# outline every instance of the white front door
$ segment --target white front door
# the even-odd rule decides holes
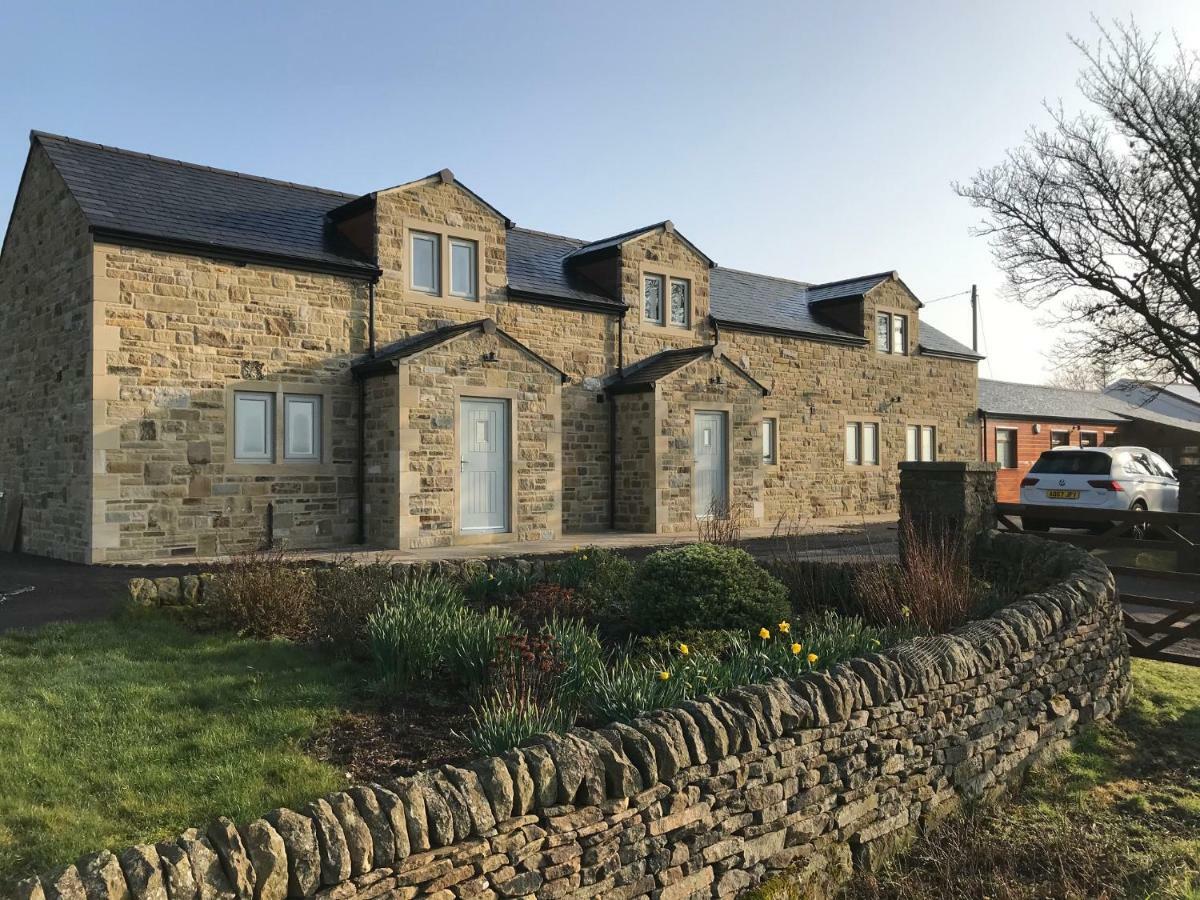
[[[699,411],[695,415],[694,454],[694,514],[701,518],[713,515],[725,516],[728,511],[728,477],[726,432],[727,418],[725,412]]]
[[[510,462],[509,457],[509,403],[505,400],[465,399],[461,400],[459,441],[460,457],[460,530],[472,533],[509,531]]]

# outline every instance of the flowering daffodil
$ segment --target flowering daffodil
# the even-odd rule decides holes
[[[799,643],[793,643],[791,646],[791,651],[793,655],[798,655],[802,650],[802,645]]]
[[[690,653],[687,643],[680,643],[678,646],[679,654],[686,656]]]
[[[786,621],[782,621],[778,623],[778,629],[781,633],[788,634],[790,631],[790,623]]]
[[[659,672],[657,677],[661,681],[665,681],[669,680],[671,676],[669,671],[664,670]]]
[[[810,665],[814,664],[818,661],[819,657],[814,653],[808,653],[807,660]]]
[[[759,637],[763,640],[769,639],[770,635],[770,631],[766,627],[762,627],[759,632]]]

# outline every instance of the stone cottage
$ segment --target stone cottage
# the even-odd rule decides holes
[[[448,171],[359,196],[239,174],[35,132],[0,258],[0,499],[25,552],[92,562],[216,556],[279,543],[294,548],[372,547],[402,549],[546,538],[611,529],[655,533],[688,532],[699,517],[736,511],[750,525],[811,516],[881,513],[896,508],[897,463],[906,459],[973,459],[978,453],[976,353],[919,320],[920,302],[893,271],[814,285],[720,267],[667,220],[593,242],[520,228]]]

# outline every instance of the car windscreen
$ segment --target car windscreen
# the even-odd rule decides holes
[[[1042,454],[1032,467],[1031,474],[1063,475],[1109,475],[1112,460],[1108,454],[1095,452],[1050,451]]]

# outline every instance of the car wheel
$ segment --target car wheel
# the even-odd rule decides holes
[[[1131,538],[1135,540],[1145,540],[1149,537],[1150,528],[1147,523],[1139,523],[1131,528],[1129,533]],[[1137,500],[1131,505],[1130,510],[1136,512],[1144,512],[1148,511],[1147,504],[1142,500]]]

